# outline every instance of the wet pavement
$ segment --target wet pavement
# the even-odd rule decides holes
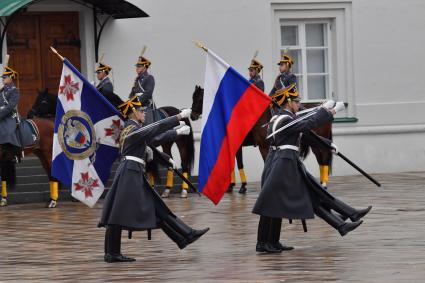
[[[300,221],[290,225],[284,221],[282,231],[283,242],[295,246],[295,250],[271,255],[259,255],[255,251],[258,216],[250,213],[259,191],[258,184],[248,184],[248,195],[232,194],[227,194],[218,206],[214,206],[209,200],[192,195],[189,199],[180,199],[176,194],[166,201],[175,213],[196,228],[211,227],[210,231],[199,240],[182,251],[158,229],[152,232],[153,239],[149,242],[144,232],[133,233],[133,239],[123,238],[123,253],[138,260],[133,263],[108,264],[103,262],[103,245],[104,229],[96,227],[103,203],[98,203],[93,210],[80,203],[62,203],[55,209],[45,209],[42,204],[13,205],[0,209],[0,282],[12,280],[22,282],[66,281],[71,282],[110,282],[115,281],[138,282],[327,282],[425,282],[425,172],[373,176],[384,184],[380,189],[360,176],[331,178],[329,190],[340,198],[357,207],[365,207],[372,204],[374,209],[365,217],[364,222],[358,229],[342,237],[322,220],[317,218],[308,222],[309,233],[303,233]]]

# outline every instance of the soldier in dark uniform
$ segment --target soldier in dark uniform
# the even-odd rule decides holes
[[[260,75],[261,70],[263,69],[263,65],[257,60],[255,58],[251,60],[251,63],[248,69],[249,73],[249,78],[250,76],[249,82],[252,83],[258,88],[264,92],[265,87],[264,82],[262,79]]]
[[[13,81],[18,78],[18,73],[11,68],[6,66],[3,73],[2,77],[4,86],[0,91],[0,144],[4,146],[5,145],[10,147],[15,155],[16,162],[19,162],[21,158],[22,147],[17,130],[18,124],[20,120],[19,114],[17,110],[20,94]]]
[[[296,77],[291,71],[292,66],[294,63],[293,59],[287,54],[283,54],[280,61],[276,64],[280,66],[279,67],[280,74],[276,77],[274,85],[272,89],[269,94],[269,96],[273,96],[277,92],[278,94],[282,94],[286,89],[292,85],[298,86],[297,85],[297,81]],[[277,110],[274,106],[273,109],[272,114],[277,113],[278,109]]]
[[[134,261],[134,259],[123,256],[120,247],[122,230],[134,231],[160,228],[182,249],[196,240],[210,229],[194,230],[174,215],[161,198],[150,186],[145,175],[145,153],[147,146],[156,146],[165,141],[174,140],[182,128],[172,129],[180,124],[179,120],[189,117],[191,110],[186,108],[180,114],[161,120],[158,124],[143,126],[145,115],[136,97],[120,108],[125,116],[128,111],[132,111],[129,116],[124,128],[121,133],[120,141],[122,160],[117,170],[112,186],[105,199],[101,218],[99,226],[106,226],[105,241],[105,262],[112,262]]]
[[[312,175],[307,172],[299,157],[298,150],[299,141],[301,134],[312,147],[319,147],[324,150],[328,150],[309,135],[309,131],[324,123],[332,121],[335,113],[344,108],[343,103],[339,103],[333,109],[321,108],[313,115],[296,123],[284,130],[274,135],[271,141],[271,151],[266,160],[262,178],[262,189],[253,209],[253,213],[260,215],[258,230],[258,237],[256,251],[274,253],[292,249],[279,243],[282,218],[293,219],[311,219],[316,214],[339,232],[343,236],[358,227],[362,222],[361,218],[369,212],[371,207],[362,210],[358,210],[348,205],[329,194]],[[298,94],[294,85],[288,88],[284,95],[283,102],[284,110],[277,116],[273,116],[273,123],[269,125],[268,134],[273,132],[298,118],[295,114],[298,110],[300,105]],[[331,212],[331,209],[350,219],[352,223],[346,222]],[[329,144],[336,150],[336,146],[329,140],[323,139]]]
[[[99,80],[99,84],[96,87],[99,92],[107,98],[109,102],[117,108],[119,108],[117,107],[123,103],[123,101],[114,92],[112,81],[110,80],[109,75],[112,69],[109,65],[100,62],[95,72],[96,72],[97,79]]]
[[[145,123],[149,124],[155,121],[153,113],[154,106],[153,97],[153,93],[155,86],[155,80],[153,76],[147,72],[151,64],[151,61],[145,57],[141,55],[135,65],[136,67],[137,76],[135,80],[134,85],[128,98],[135,96],[136,95],[141,103],[146,107],[145,110],[146,119]]]

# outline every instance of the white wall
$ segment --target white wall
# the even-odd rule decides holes
[[[258,59],[264,63],[264,81],[268,92],[277,73],[277,61],[273,37],[275,33],[273,5],[301,5],[315,7],[341,5],[348,8],[349,14],[336,31],[347,44],[344,48],[343,57],[335,60],[347,62],[348,72],[337,76],[349,77],[347,85],[348,100],[353,104],[349,114],[358,118],[358,123],[334,124],[335,141],[340,144],[340,149],[366,170],[376,173],[381,172],[414,171],[425,170],[425,117],[423,110],[425,106],[425,55],[424,51],[425,39],[423,32],[425,28],[425,1],[417,0],[362,0],[344,1],[295,0],[291,1],[225,0],[186,0],[178,1],[156,0],[130,0],[136,5],[149,14],[149,18],[117,20],[111,21],[105,29],[100,45],[100,53],[106,52],[105,61],[114,68],[114,80],[117,93],[123,98],[127,97],[135,77],[134,64],[143,45],[148,46],[145,56],[153,61],[151,70],[156,80],[154,98],[158,106],[172,105],[178,107],[189,107],[195,83],[203,85],[205,62],[205,53],[193,45],[192,40],[198,40],[204,43],[244,75],[247,75],[247,67],[255,50],[260,50]],[[94,70],[93,53],[89,51],[93,44],[93,30],[89,12],[83,10],[84,30],[82,39],[87,69],[89,79],[94,78],[90,68]],[[244,151],[248,180],[258,180],[262,169],[260,156],[256,147]],[[355,174],[354,170],[337,160],[333,169],[336,175]],[[309,168],[317,174],[318,170],[314,161],[311,157],[307,162]],[[200,132],[200,122],[194,122],[195,131]],[[313,13],[306,10],[306,17]]]

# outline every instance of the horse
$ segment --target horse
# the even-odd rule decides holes
[[[161,145],[163,152],[172,157],[171,150],[174,143],[176,144],[180,154],[181,160],[182,173],[186,177],[188,177],[194,163],[194,143],[193,132],[192,129],[190,134],[186,136],[178,136],[176,140],[172,142],[165,143]],[[57,99],[57,95],[49,94],[47,89],[42,92],[40,92],[34,105],[28,114],[29,116],[34,115],[44,117],[50,117],[54,118],[56,111]],[[156,115],[159,119],[175,115],[181,111],[176,108],[171,106],[164,106],[154,110]],[[106,92],[107,93],[102,93],[111,104],[116,107],[124,102],[121,99],[117,94]],[[154,185],[157,174],[155,174],[156,168],[155,166],[148,166],[147,169],[151,185]],[[167,173],[166,185],[166,189],[170,189],[174,186],[173,181],[174,178],[173,171],[169,170]],[[189,185],[184,182],[182,184],[182,190],[187,190]],[[186,124],[191,127],[190,120],[188,119],[184,119]]]
[[[264,161],[268,154],[269,144],[266,138],[267,129],[262,125],[269,123],[271,116],[271,111],[267,108],[248,135],[241,147],[236,154],[237,164],[240,173],[242,184],[239,193],[246,193],[246,179],[243,169],[242,146],[249,146],[254,144],[258,145],[262,157]],[[320,166],[320,178],[321,182],[325,187],[328,180],[328,174],[332,161],[332,154],[318,149],[312,149]],[[203,96],[204,92],[203,88],[197,85],[192,96],[192,109],[191,118],[194,122],[199,118],[202,113]],[[331,122],[313,130],[319,135],[332,140],[332,127]],[[301,148],[301,152],[300,154],[303,159],[308,155],[308,148],[306,144],[302,143]],[[230,185],[228,191],[231,192],[234,185],[234,172],[232,172],[231,184]],[[303,105],[306,108],[317,106],[309,103]]]
[[[55,116],[57,101],[58,98],[56,94],[49,93],[48,88],[47,88],[43,91],[38,91],[38,95],[30,111],[28,112],[27,117],[28,119],[32,119],[33,117],[50,118],[54,118]]]
[[[48,177],[51,182],[50,184],[52,189],[52,181],[54,180],[51,175],[52,150],[53,142],[54,126],[54,122],[52,119],[44,118],[35,118],[21,121],[21,123],[30,123],[34,130],[37,136],[37,138],[34,144],[24,148],[24,154],[28,155],[32,153],[36,155],[40,160],[42,165],[45,170]],[[9,162],[15,159],[15,157],[11,146],[7,145],[0,145],[0,162]],[[5,194],[0,203],[1,206],[7,206],[7,190]],[[55,207],[57,202],[51,199],[47,206],[50,207]]]

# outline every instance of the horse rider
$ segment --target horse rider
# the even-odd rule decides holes
[[[97,78],[99,82],[96,88],[109,102],[117,108],[119,108],[117,107],[123,103],[123,102],[119,96],[114,93],[114,89],[113,84],[110,78],[109,79],[109,75],[112,69],[113,68],[103,62],[99,62],[98,66],[95,71],[96,75]]]
[[[188,126],[184,125],[176,129],[172,129],[182,124],[179,120],[189,117],[191,110],[187,109],[183,110],[177,115],[164,119],[153,125],[145,125],[145,112],[140,103],[135,96],[120,108],[124,116],[129,115],[120,136],[120,148],[122,159],[115,176],[114,181],[105,199],[101,218],[99,226],[106,226],[105,241],[105,262],[130,262],[136,259],[121,255],[121,234],[123,229],[128,230],[130,235],[131,231],[146,230],[161,228],[165,233],[172,240],[182,249],[195,241],[210,229],[194,230],[173,214],[160,197],[150,186],[145,175],[146,153],[147,146],[157,146],[165,141],[174,140],[177,135],[187,133]]]
[[[19,127],[20,119],[17,107],[18,105],[20,95],[19,91],[15,85],[14,80],[18,79],[19,74],[14,70],[11,67],[5,66],[2,76],[4,86],[0,90],[0,144],[10,146],[14,155],[15,161],[16,163],[20,162],[22,155],[22,147],[17,129]]]
[[[253,84],[262,91],[264,92],[265,86],[264,82],[261,77],[260,73],[264,66],[255,57],[251,61],[251,63],[248,68],[249,76],[249,82]],[[237,162],[238,169],[242,185],[239,191],[240,194],[246,194],[247,188],[246,189],[247,182],[246,177],[243,166],[242,146],[247,145],[252,145],[253,141],[252,140],[251,132],[250,132],[239,149],[236,154]],[[235,174],[232,170],[231,178],[231,182],[227,192],[232,192],[235,184]]]
[[[155,121],[153,111],[154,106],[153,97],[153,93],[155,86],[155,80],[153,76],[149,74],[148,70],[151,64],[151,61],[142,55],[138,57],[138,61],[135,63],[137,76],[135,80],[134,85],[129,95],[129,99],[135,95],[137,96],[139,100],[145,108],[146,124],[149,124]]]
[[[272,89],[269,94],[269,96],[273,96],[276,92],[281,93],[283,93],[286,89],[292,85],[298,86],[297,85],[297,79],[295,75],[291,72],[291,69],[294,63],[294,60],[287,54],[282,54],[281,59],[277,64],[279,67],[280,74],[276,77],[274,85]],[[272,113],[276,112],[277,110],[274,106],[273,109]]]
[[[333,116],[338,111],[343,110],[345,106],[339,101],[333,109],[334,102],[326,103],[315,113],[303,119],[299,118],[295,115],[300,106],[300,99],[296,88],[293,84],[285,92],[281,98],[274,98],[282,102],[284,110],[273,117],[268,128],[268,134],[274,134],[271,140],[271,150],[266,160],[262,176],[262,189],[253,209],[253,213],[260,215],[256,248],[256,252],[277,253],[294,248],[280,244],[280,238],[282,218],[293,219],[312,219],[315,214],[324,220],[343,236],[358,227],[362,222],[361,218],[365,216],[370,210],[371,206],[365,209],[358,210],[329,194],[312,175],[307,172],[299,157],[298,149],[301,133],[311,147],[319,147],[324,150],[329,150],[310,135],[310,130],[333,120]],[[338,216],[331,212],[331,209],[350,219],[353,222],[346,222]],[[332,147],[334,152],[337,152],[337,147],[329,140],[322,138],[326,143]],[[282,131],[275,132],[280,128],[292,122],[293,124]]]

